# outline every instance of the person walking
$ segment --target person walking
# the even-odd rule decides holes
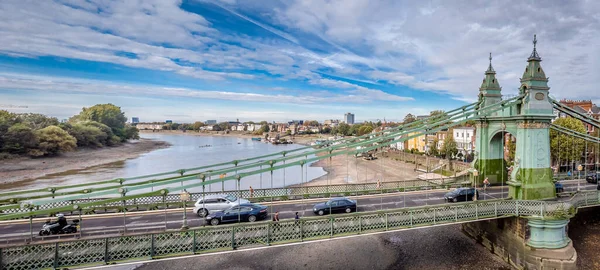
[[[295,221],[295,225],[296,225],[298,226],[300,222],[299,212],[295,212],[295,218],[294,216]]]
[[[273,224],[273,229],[274,231],[278,231],[279,229],[279,214],[277,210],[273,216],[273,220],[272,218]]]
[[[483,182],[483,187],[485,193],[487,188],[490,184],[490,183],[487,177],[486,177]]]
[[[254,190],[253,190],[252,186],[249,186],[250,199],[251,198],[253,198],[253,194]]]

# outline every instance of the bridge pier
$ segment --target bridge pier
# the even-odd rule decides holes
[[[572,270],[576,269],[577,253],[567,235],[566,229],[569,220],[545,219],[534,217],[526,218],[512,217],[501,219],[468,223],[462,225],[463,232],[474,239],[495,254],[518,269],[537,269]]]

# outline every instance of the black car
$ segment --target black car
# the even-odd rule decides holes
[[[327,213],[332,213],[341,212],[350,213],[356,211],[356,201],[345,198],[333,198],[328,201],[324,203],[319,203],[313,206],[313,212],[318,215],[323,215]]]
[[[598,182],[598,178],[600,178],[600,173],[589,173],[586,177],[586,181],[589,183],[597,184]]]
[[[238,206],[234,206],[230,208],[223,211],[218,211],[210,214],[206,217],[206,221],[212,225],[217,225],[221,223],[236,222],[241,222],[245,221],[252,222],[259,220],[266,219],[268,215],[267,207],[262,205],[247,203],[249,204],[242,204]]]
[[[475,196],[478,200],[479,198],[479,192],[474,188],[458,188],[454,190],[445,194],[444,196],[444,200],[449,202],[468,201],[472,201]]]

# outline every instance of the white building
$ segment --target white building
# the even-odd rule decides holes
[[[390,148],[400,150],[398,151],[403,151],[405,148],[405,142],[403,141],[399,142],[397,142],[393,144],[390,145]],[[394,140],[398,140],[402,138],[402,136],[397,136],[399,137],[395,137]]]
[[[140,123],[142,124],[137,124],[136,127],[139,130],[161,130],[163,126],[162,124],[152,124]]]
[[[344,114],[344,121],[346,124],[350,124],[350,125],[354,124],[355,118],[354,120],[355,115],[349,112]]]
[[[453,129],[453,136],[455,143],[456,141],[458,151],[464,156],[469,153],[470,153],[474,150],[475,132],[475,128],[471,127],[459,127]]]

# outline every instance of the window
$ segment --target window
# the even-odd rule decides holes
[[[242,207],[241,210],[241,212],[247,212],[252,211],[252,208],[250,207]]]
[[[204,204],[208,204],[217,203],[217,199],[205,199],[204,202]],[[200,203],[202,203],[202,200],[200,200]]]
[[[459,133],[457,131],[456,135],[457,139],[459,137]]]
[[[340,206],[344,206],[347,205],[347,202],[344,200],[340,200],[339,202],[338,200],[338,205]]]
[[[467,137],[468,139],[470,134],[468,133],[467,133]]]
[[[333,201],[331,205],[333,207],[337,207],[339,202],[337,201]]]

